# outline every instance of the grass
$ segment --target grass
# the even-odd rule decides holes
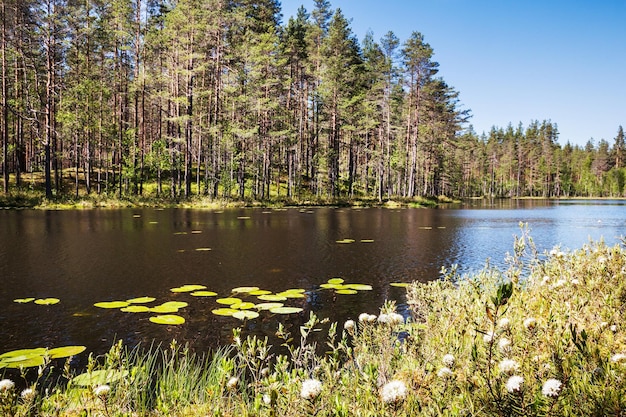
[[[563,252],[558,248],[544,254],[537,254],[526,232],[517,240],[506,270],[486,269],[474,275],[459,277],[454,270],[444,272],[444,279],[408,287],[409,317],[399,316],[393,303],[385,303],[376,317],[366,312],[343,324],[329,323],[313,315],[297,334],[290,334],[278,323],[277,334],[285,343],[273,348],[266,341],[234,331],[232,345],[204,356],[174,342],[169,347],[128,350],[118,343],[103,357],[89,359],[88,372],[107,368],[128,376],[115,381],[99,381],[87,386],[74,385],[71,371],[67,368],[59,383],[44,389],[48,366],[40,370],[29,391],[21,395],[16,388],[0,389],[0,411],[7,416],[461,416],[623,416],[626,408],[626,251],[623,244],[609,247],[601,242],[592,242],[577,251]]]

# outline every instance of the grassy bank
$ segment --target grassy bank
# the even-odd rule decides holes
[[[469,277],[459,277],[449,270],[443,280],[408,287],[410,318],[397,314],[392,303],[377,311],[368,311],[340,325],[325,322],[313,316],[298,334],[289,335],[278,325],[277,332],[286,341],[280,355],[263,340],[245,337],[235,330],[232,346],[202,357],[175,343],[166,348],[128,351],[116,344],[105,357],[90,359],[89,373],[75,379],[68,368],[60,386],[44,390],[47,367],[41,368],[39,380],[22,392],[5,381],[0,382],[1,415],[90,416],[512,416],[622,416],[626,409],[626,254],[623,244],[610,247],[594,242],[579,250],[565,253],[558,248],[537,256],[527,235],[517,240],[507,271],[487,269]]]

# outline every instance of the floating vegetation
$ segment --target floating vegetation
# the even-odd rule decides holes
[[[43,299],[37,299],[33,302],[36,304],[41,305],[53,305],[58,303],[61,301],[57,298],[45,298]]]
[[[344,286],[346,290],[347,289],[359,291],[369,291],[373,289],[374,288],[370,285],[366,284],[345,284]]]
[[[156,300],[156,298],[152,297],[144,296],[146,297],[143,297],[133,298],[125,301],[131,304],[139,304],[150,303]]]
[[[137,313],[149,312],[152,310],[149,307],[140,305],[129,305],[131,306],[124,307],[120,309],[122,312]]]
[[[294,314],[303,311],[303,309],[298,307],[276,307],[269,310],[271,313],[278,314],[286,314],[284,315],[290,314]]]
[[[157,324],[172,325],[179,325],[185,323],[185,319],[182,317],[177,315],[173,315],[169,314],[171,315],[164,315],[154,316],[149,318],[150,321]]]
[[[29,298],[22,298],[14,299],[13,301],[16,303],[25,304],[23,303],[28,303],[35,300],[36,299],[31,297]]]
[[[344,279],[340,278],[332,278],[327,281],[328,284],[343,284],[345,282]]]
[[[301,292],[296,292],[288,290],[275,294],[278,296],[280,296],[288,298],[305,298],[305,295]]]
[[[177,235],[185,235],[188,233],[186,232],[175,232],[172,234]]]
[[[235,313],[239,311],[231,308],[219,308],[217,309],[212,310],[212,311],[213,314],[221,316],[231,316]]]
[[[372,243],[375,241],[372,239],[363,239],[359,241],[362,243]]]
[[[251,309],[255,307],[255,304],[250,302],[238,302],[240,303],[235,303],[231,305],[230,304],[230,308],[240,310],[246,310]]]
[[[192,230],[191,233],[194,234],[200,234],[203,232],[200,230]]]
[[[244,310],[240,310],[232,314],[232,316],[240,320],[250,319],[254,319],[258,317],[259,317],[259,313],[255,312],[256,311]]]
[[[126,307],[130,305],[130,303],[126,301],[110,301],[106,302],[98,302],[93,305],[96,307],[106,309],[118,309]]]
[[[283,301],[287,300],[287,297],[278,295],[276,294],[267,294],[265,295],[261,295],[257,297],[259,299],[265,301],[276,302]]]
[[[0,368],[10,368],[15,369],[22,368],[37,367],[43,365],[45,362],[45,358],[54,359],[64,358],[76,355],[83,352],[86,348],[85,346],[65,346],[50,349],[42,348],[23,349],[11,351],[0,355]]]
[[[202,290],[200,291],[195,291],[190,294],[191,295],[197,297],[208,297],[217,296],[217,293],[212,291]]]
[[[206,247],[202,247],[200,248],[196,248],[195,251],[210,251],[213,249]]]
[[[351,283],[347,283],[341,278],[331,278],[325,283],[320,285],[320,288],[325,289],[334,289],[336,294],[351,295],[358,293],[360,291],[369,291],[373,289],[372,285],[365,284]]]
[[[390,286],[394,287],[403,288],[408,288],[410,285],[410,283],[396,282],[392,282],[394,283],[390,283]]]
[[[102,370],[97,370],[84,373],[77,376],[70,380],[70,384],[85,387],[92,387],[100,385],[109,384],[119,381],[127,377],[129,373],[127,370],[104,369]]]
[[[237,219],[242,220],[247,220],[251,218],[248,216],[238,216]]]
[[[282,307],[285,305],[283,303],[277,302],[267,302],[265,303],[260,303],[255,305],[255,308],[261,311],[264,310],[270,310],[273,308],[277,308]]]
[[[189,284],[170,289],[170,291],[176,293],[191,292],[201,290],[203,290],[207,288],[206,286],[197,284]]]
[[[353,239],[345,238],[347,239],[337,240],[336,243],[343,244],[350,244],[355,242],[355,240]]]
[[[254,296],[267,295],[272,294],[272,292],[267,290],[263,290],[259,289],[259,290],[252,291],[247,294]]]
[[[245,287],[241,287],[233,288],[231,291],[234,293],[250,293],[255,291],[259,291],[259,287],[253,286],[243,286]]]
[[[242,301],[241,299],[234,297],[228,297],[226,298],[220,298],[216,300],[217,303],[227,305],[232,305],[237,303],[241,303]]]
[[[348,295],[357,294],[358,292],[358,291],[350,289],[339,289],[335,291],[337,292],[335,293],[339,294]]]
[[[179,309],[179,307],[171,305],[166,305],[164,302],[164,304],[150,308],[150,312],[152,312],[162,314],[176,313]]]

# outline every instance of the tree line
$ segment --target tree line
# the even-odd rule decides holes
[[[468,124],[470,113],[460,105],[459,93],[439,76],[433,49],[417,31],[403,42],[390,31],[377,41],[370,32],[360,41],[352,33],[349,20],[326,0],[316,0],[310,13],[302,7],[283,25],[279,0],[4,0],[0,1],[2,89],[0,135],[4,191],[24,186],[24,173],[42,172],[47,198],[67,192],[118,195],[152,195],[185,198],[200,194],[214,198],[264,199],[283,196],[287,198],[410,198],[418,196],[623,196],[625,191],[624,140],[621,125],[612,145],[604,140],[583,147],[558,144],[558,126],[550,121],[533,121],[527,126],[495,128],[479,137]]]

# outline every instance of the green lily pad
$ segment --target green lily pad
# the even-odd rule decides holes
[[[402,288],[408,288],[410,284],[409,283],[395,282],[394,283],[390,283],[390,286]]]
[[[110,301],[108,302],[98,302],[93,305],[97,307],[105,309],[117,309],[129,306],[130,304],[129,302],[125,301]]]
[[[185,319],[183,317],[176,315],[160,315],[158,316],[154,316],[149,318],[150,321],[157,324],[172,325],[179,325],[185,323]]]
[[[275,294],[266,294],[268,295],[263,295],[256,297],[259,299],[265,301],[275,302],[284,301],[288,298],[286,297]]]
[[[223,316],[232,316],[233,314],[238,312],[240,310],[237,310],[229,308],[219,308],[217,309],[212,310],[212,311],[213,314]]]
[[[237,219],[242,220],[246,220],[251,218],[248,216],[238,216]]]
[[[60,302],[60,300],[56,298],[47,298],[43,299],[37,299],[33,302],[36,304],[41,305],[51,305],[56,304]]]
[[[119,309],[123,312],[134,313],[151,312],[151,308],[141,305],[132,305]]]
[[[190,292],[201,290],[205,290],[207,287],[203,285],[195,284],[187,284],[189,285],[184,285],[179,287],[173,288],[170,291],[175,293]]]
[[[284,306],[284,304],[279,302],[268,302],[266,303],[260,303],[255,305],[255,308],[259,310],[269,310],[273,308],[279,308]]]
[[[343,284],[337,284],[325,283],[320,285],[320,288],[327,289],[335,289],[335,290],[344,288],[343,287]]]
[[[345,284],[344,287],[349,290],[365,291],[369,291],[373,289],[371,285],[363,284]]]
[[[351,289],[338,289],[340,290],[336,290],[337,295],[338,294],[349,295],[357,294],[358,292],[358,291]]]
[[[0,368],[7,368],[14,369],[35,367],[39,367],[45,363],[44,356],[42,355],[24,355],[20,356],[13,357],[0,361]]]
[[[305,298],[305,296],[303,293],[297,292],[284,291],[279,293],[278,293],[275,295],[282,296],[288,298]]]
[[[210,251],[213,249],[206,247],[202,247],[200,248],[196,248],[195,251]]]
[[[16,303],[25,304],[23,303],[28,303],[36,299],[34,298],[30,297],[32,298],[26,298],[14,299],[13,301]]]
[[[178,313],[179,308],[175,306],[165,305],[161,305],[150,308],[149,311],[152,312],[162,314]]]
[[[241,287],[233,288],[231,291],[234,293],[248,293],[259,290],[259,287],[253,286],[243,286],[245,287]]]
[[[337,240],[336,243],[341,244],[350,244],[355,242],[355,240],[353,239],[343,239],[341,240]]]
[[[251,309],[255,307],[255,304],[250,302],[238,302],[240,303],[235,303],[231,305],[230,304],[230,308],[240,310],[246,310]]]
[[[303,309],[302,308],[294,307],[278,307],[268,310],[272,313],[277,314],[294,314],[303,311]]]
[[[363,239],[359,241],[362,243],[372,243],[375,241],[372,239]]]
[[[150,297],[146,296],[144,297],[140,297],[127,300],[125,301],[131,304],[141,304],[148,303],[152,302],[156,300],[154,297]]]
[[[327,281],[328,284],[343,284],[345,282],[344,279],[340,278],[332,278]]]
[[[73,378],[70,382],[70,384],[85,387],[90,387],[94,386],[114,383],[128,376],[129,372],[125,370],[122,371],[118,370],[108,369],[106,370],[97,370],[81,374]]]
[[[217,294],[216,292],[210,291],[203,290],[199,291],[196,291],[191,293],[192,296],[199,297],[207,297],[216,296]]]
[[[241,303],[242,301],[241,299],[234,297],[228,297],[226,298],[220,298],[216,300],[217,303],[225,305],[230,305],[238,303]]]
[[[259,313],[258,313],[254,311],[246,310],[242,310],[236,312],[232,314],[232,316],[240,320],[249,319],[254,319],[258,317],[259,317]]]
[[[169,301],[162,304],[160,305],[176,308],[184,308],[188,306],[189,305],[187,302],[177,301]]]
[[[0,361],[9,358],[27,355],[43,356],[47,352],[47,348],[30,348],[28,349],[23,349],[15,350],[4,353],[0,355]]]
[[[55,359],[64,358],[77,355],[81,353],[86,350],[86,346],[65,346],[63,347],[59,347],[48,350],[47,354],[49,355],[51,359]]]
[[[259,290],[252,291],[248,293],[249,295],[256,296],[272,294],[272,292],[267,290],[263,290],[259,289]]]

